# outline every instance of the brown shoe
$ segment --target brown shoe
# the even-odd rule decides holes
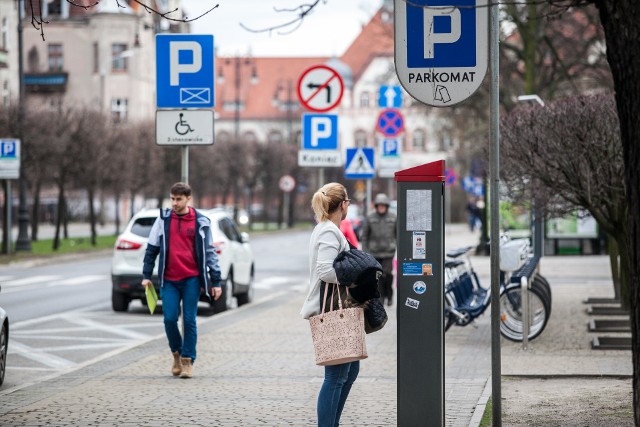
[[[180,377],[183,378],[192,378],[192,367],[193,367],[191,358],[183,358],[185,357],[181,358],[181,370]]]
[[[171,370],[173,376],[177,376],[181,374],[182,368],[180,353],[176,351],[172,353],[173,357],[173,364]]]

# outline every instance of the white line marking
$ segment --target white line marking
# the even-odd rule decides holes
[[[3,283],[3,287],[7,286],[8,288],[22,286],[32,284],[43,284],[43,282],[48,282],[56,279],[60,277],[56,275],[39,275],[37,276],[33,276],[27,277],[20,279],[13,280]]]
[[[44,353],[38,349],[37,349],[12,340],[9,347],[12,353],[18,354],[21,356],[37,362],[49,367],[58,369],[63,368],[69,368],[77,364],[64,358]]]

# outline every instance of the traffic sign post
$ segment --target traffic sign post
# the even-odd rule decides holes
[[[344,84],[341,76],[337,71],[325,65],[317,65],[306,70],[301,76],[298,82],[297,89],[299,99],[302,105],[310,111],[319,112],[326,112],[338,106],[342,98],[344,90]]]
[[[488,26],[487,0],[415,0],[409,3],[404,0],[395,0],[395,63],[397,76],[405,90],[416,99],[428,105],[440,107],[453,105],[465,100],[475,92],[481,84],[486,73],[488,60],[487,46]]]
[[[157,108],[210,108],[214,106],[214,40],[213,35],[179,34],[157,34],[156,39]]]
[[[21,144],[19,139],[0,139],[0,179],[20,179],[20,171],[21,159],[20,148]]]
[[[404,131],[404,119],[402,115],[399,110],[393,109],[384,109],[379,115],[376,124],[376,130],[383,135],[387,137],[395,137]]]
[[[396,171],[400,170],[401,164],[402,142],[403,141],[402,137],[391,137],[389,138],[378,136],[378,152],[379,154],[377,168],[377,176],[383,178],[393,178]]]
[[[401,87],[396,85],[392,86],[383,85],[380,88],[378,100],[378,106],[381,108],[398,108],[402,107],[402,91]]]
[[[361,147],[359,148],[348,148],[346,151],[345,174],[345,178],[350,179],[369,179],[375,177],[375,172],[374,149],[367,147]]]
[[[158,110],[156,113],[156,143],[159,145],[210,145],[214,143],[214,115],[213,110]]]

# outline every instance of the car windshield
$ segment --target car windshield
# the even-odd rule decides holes
[[[143,217],[136,219],[132,225],[131,230],[132,233],[145,238],[148,238],[152,227],[156,219],[155,217]]]

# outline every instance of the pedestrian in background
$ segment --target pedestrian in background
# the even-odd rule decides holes
[[[198,304],[202,287],[210,298],[218,299],[221,294],[221,273],[217,257],[212,243],[211,226],[209,219],[190,206],[192,189],[188,184],[178,182],[171,187],[170,194],[172,209],[162,209],[151,230],[144,259],[142,287],[153,286],[151,279],[156,259],[159,255],[158,273],[165,331],[173,357],[172,374],[184,378],[191,378],[193,374],[193,364],[196,359],[197,330],[196,319]],[[184,326],[184,338],[181,334],[178,323],[181,301]]]
[[[310,289],[302,307],[301,314],[305,319],[321,313],[322,299],[325,287],[338,283],[333,263],[338,254],[345,250],[349,250],[349,245],[345,236],[340,230],[340,224],[347,214],[347,209],[351,201],[344,186],[338,183],[329,183],[320,188],[314,195],[312,199],[312,208],[318,222],[312,233],[309,246],[310,258]],[[317,405],[318,427],[334,427],[338,426],[344,406],[351,388],[359,372],[359,361],[352,362],[324,367],[325,371],[324,381],[318,396]],[[346,300],[347,296],[346,286],[338,286],[341,299]],[[330,303],[325,304],[328,312]],[[332,296],[327,291],[328,299]]]
[[[380,193],[375,196],[374,202],[375,210],[366,217],[361,232],[361,240],[362,250],[369,253],[374,256],[381,265],[383,270],[383,274],[378,281],[378,285],[381,301],[389,306],[393,304],[393,259],[396,251],[397,215],[389,210],[390,202],[386,194]]]

